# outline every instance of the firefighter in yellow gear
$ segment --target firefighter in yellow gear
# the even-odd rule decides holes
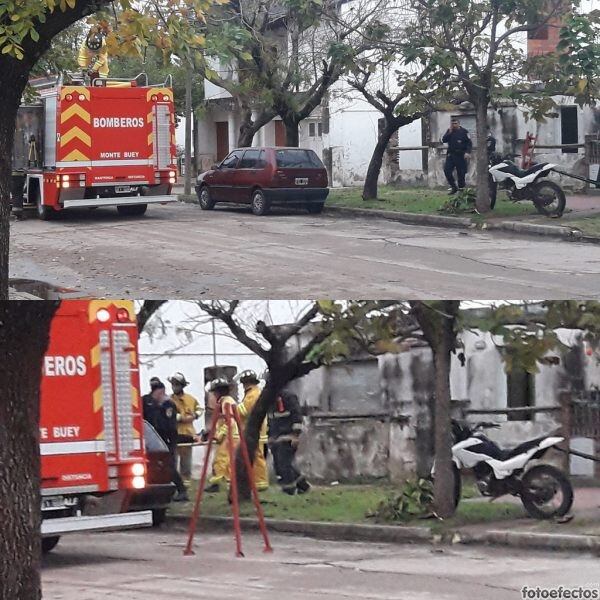
[[[236,380],[240,382],[244,389],[244,396],[242,402],[238,405],[237,409],[241,419],[243,428],[245,429],[249,415],[259,398],[261,391],[257,374],[251,370],[246,370],[236,376]],[[267,429],[267,421],[266,417],[261,426],[258,447],[254,458],[253,467],[254,479],[258,490],[266,490],[269,486],[268,471],[266,459],[266,448],[268,440]]]
[[[231,476],[231,469],[229,447],[229,441],[227,423],[224,414],[225,406],[229,404],[234,411],[237,403],[230,395],[231,385],[229,381],[223,378],[219,378],[209,383],[206,390],[213,395],[215,405],[213,410],[220,411],[221,415],[218,420],[215,435],[215,441],[217,448],[212,468],[213,472],[209,480],[209,485],[205,491],[210,492],[218,492],[222,483],[230,484]],[[239,440],[239,431],[236,422],[232,419],[231,423],[234,449],[234,454]]]
[[[194,425],[194,421],[202,416],[204,410],[200,405],[197,399],[193,396],[184,392],[184,388],[190,384],[182,373],[178,372],[172,375],[168,380],[172,388],[172,394],[171,398],[177,409],[177,431],[178,435],[186,438],[197,435]],[[179,470],[182,477],[187,481],[191,480],[192,460],[192,448],[189,446],[182,446],[178,448]]]
[[[89,74],[96,77],[107,78],[109,73],[109,62],[105,36],[108,31],[100,26],[95,26],[90,29],[87,36],[80,46],[78,57],[78,64],[84,73],[84,75]]]

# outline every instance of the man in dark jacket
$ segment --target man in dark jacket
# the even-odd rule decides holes
[[[465,178],[467,170],[467,160],[470,156],[472,148],[472,142],[468,134],[467,130],[460,126],[460,121],[456,118],[452,118],[450,127],[442,138],[442,142],[448,144],[447,154],[444,166],[444,173],[450,186],[449,192],[450,196],[465,187]],[[455,168],[457,173],[458,187],[455,181],[454,174]]]
[[[168,447],[171,455],[172,480],[176,487],[177,493],[173,501],[189,501],[186,489],[180,474],[177,470],[175,460],[179,438],[177,430],[177,408],[173,402],[166,393],[164,384],[157,378],[152,378],[150,382],[151,386],[151,392],[143,397],[143,417],[156,431]]]
[[[268,425],[269,447],[273,456],[275,470],[283,492],[291,495],[305,493],[310,489],[310,485],[304,476],[298,470],[294,464],[294,459],[302,429],[302,417],[297,396],[288,392],[282,392],[276,399],[275,407],[268,412]]]

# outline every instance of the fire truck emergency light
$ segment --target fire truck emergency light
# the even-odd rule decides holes
[[[120,308],[117,310],[116,317],[118,322],[128,322],[130,319],[129,311],[125,308]]]
[[[143,463],[134,463],[131,470],[133,475],[136,477],[142,477],[145,473],[145,467]]]
[[[103,323],[107,322],[110,318],[110,313],[107,309],[103,308],[102,308],[97,311],[96,316],[96,317],[99,322]]]
[[[145,481],[144,477],[138,476],[133,478],[132,483],[133,487],[136,489],[143,489],[145,486]]]

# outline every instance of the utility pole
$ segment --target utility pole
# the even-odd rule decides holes
[[[188,61],[186,70],[185,93],[185,151],[184,162],[185,166],[184,189],[184,194],[190,196],[191,192],[192,164],[191,156],[192,148],[192,88],[193,68],[190,60]]]

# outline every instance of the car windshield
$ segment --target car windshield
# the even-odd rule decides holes
[[[277,149],[276,154],[277,168],[324,168],[323,164],[314,151],[303,149]]]
[[[165,443],[153,427],[146,421],[144,421],[144,436],[145,448],[147,452],[168,452],[169,450]]]

